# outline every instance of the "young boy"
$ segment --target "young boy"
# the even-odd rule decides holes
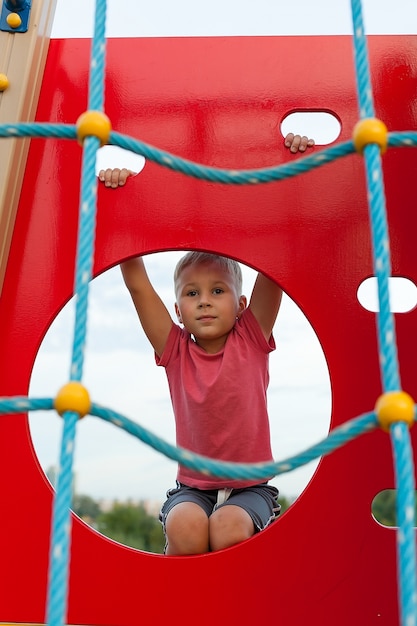
[[[149,280],[143,261],[140,256],[121,263],[122,273],[145,333],[154,349],[157,365],[165,367],[175,416],[177,445],[196,453],[221,461],[253,463],[272,461],[266,394],[269,378],[268,364],[269,354],[275,347],[272,330],[281,302],[282,292],[278,285],[259,273],[249,303],[242,293],[242,276],[239,264],[231,259],[208,253],[189,252],[177,264],[174,277],[176,299],[175,310],[179,325],[175,323]],[[160,513],[166,539],[166,555],[190,555],[225,549],[249,538],[269,525],[279,513],[278,490],[267,482],[259,484],[252,480],[229,480],[201,474],[179,464],[176,487],[168,492]],[[131,172],[127,170],[100,171],[99,177],[107,186],[116,187],[124,184]],[[286,146],[295,151],[314,144],[309,139],[291,135],[286,138]]]

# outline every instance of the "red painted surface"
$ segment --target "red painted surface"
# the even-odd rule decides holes
[[[395,533],[378,525],[371,516],[371,502],[378,491],[394,487],[390,438],[379,430],[348,445],[323,460],[310,484],[294,506],[264,533],[227,551],[190,558],[172,558],[138,552],[102,538],[78,520],[74,520],[68,623],[136,625],[161,622],[174,612],[184,625],[281,623],[290,626],[394,626],[398,623]],[[98,274],[127,256],[161,250],[201,248],[233,256],[275,278],[303,310],[320,339],[329,366],[333,396],[332,427],[373,408],[381,389],[376,344],[375,317],[360,307],[355,294],[360,283],[372,273],[368,214],[362,159],[355,154],[295,179],[256,187],[231,187],[200,182],[147,162],[143,173],[115,193],[100,187],[95,269]],[[358,116],[350,37],[235,38],[109,40],[106,109],[114,129],[200,163],[233,168],[263,167],[293,158],[285,151],[279,131],[280,120],[296,109],[333,111],[342,122],[341,141],[349,138]],[[0,395],[26,395],[35,355],[54,316],[72,294],[82,149],[74,141],[33,139],[0,307]],[[0,470],[3,476],[0,551],[2,555],[0,621],[44,621],[49,539],[51,493],[31,444],[26,415],[0,419]],[[417,37],[369,37],[370,55],[377,114],[391,130],[416,129]],[[56,40],[51,43],[37,116],[38,121],[73,123],[86,108],[90,42],[86,40]],[[415,246],[416,219],[414,186],[417,154],[413,149],[392,149],[383,158],[392,250],[393,273],[417,281]],[[417,311],[396,316],[403,388],[417,398],[415,368]]]

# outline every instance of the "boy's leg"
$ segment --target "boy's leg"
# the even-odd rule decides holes
[[[182,502],[175,505],[167,515],[165,522],[166,547],[165,552],[166,555],[188,555],[205,553],[209,551],[209,537],[208,533],[209,525],[209,519],[206,513],[199,505],[192,502]]]
[[[213,512],[209,519],[209,542],[211,551],[216,551],[228,548],[245,540],[250,538],[255,532],[255,527],[252,519],[248,513],[241,507],[233,504],[224,504]]]
[[[178,484],[177,487],[168,491],[167,499],[162,507],[159,517],[163,527],[166,540],[165,555],[180,555],[201,554],[209,551],[209,517],[216,501],[217,491],[203,491]]]
[[[211,550],[217,550],[226,548],[241,542],[267,527],[279,514],[280,506],[278,502],[278,490],[267,483],[246,488],[233,490],[228,499],[223,503],[215,507],[214,511],[209,520],[209,538]]]

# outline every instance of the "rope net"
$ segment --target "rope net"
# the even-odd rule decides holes
[[[79,211],[80,216],[75,269],[75,285],[76,307],[70,376],[70,382],[53,398],[5,397],[0,399],[0,414],[13,414],[29,411],[57,410],[63,416],[63,424],[58,477],[53,506],[47,609],[47,623],[56,626],[66,623],[70,549],[71,508],[73,473],[73,459],[77,420],[87,414],[101,418],[124,430],[168,457],[192,469],[220,477],[261,480],[293,470],[334,451],[354,439],[381,426],[389,431],[392,443],[397,494],[397,549],[400,622],[402,626],[417,626],[416,561],[414,538],[415,517],[414,506],[415,491],[413,457],[409,429],[415,419],[415,406],[413,400],[401,390],[394,320],[389,301],[390,252],[381,161],[381,153],[390,147],[408,147],[417,145],[417,133],[409,132],[388,133],[383,123],[375,119],[366,37],[363,22],[361,0],[351,0],[353,26],[354,58],[360,118],[355,128],[353,140],[338,144],[290,164],[252,170],[229,170],[204,166],[178,157],[135,139],[112,131],[104,112],[104,85],[106,44],[105,27],[107,0],[96,0],[88,97],[88,110],[75,125],[39,123],[0,124],[0,137],[58,138],[83,141],[82,177]],[[97,178],[95,174],[96,152],[104,142],[129,150],[164,167],[204,180],[226,185],[250,185],[266,183],[296,176],[358,151],[363,154],[367,182],[374,271],[377,278],[379,303],[377,320],[380,372],[384,394],[378,399],[374,410],[352,419],[330,432],[326,438],[298,455],[280,461],[247,465],[219,462],[171,445],[123,415],[90,401],[88,392],[82,385],[89,287],[92,276],[96,219]]]

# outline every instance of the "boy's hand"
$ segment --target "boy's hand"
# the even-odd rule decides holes
[[[284,141],[285,146],[293,153],[301,152],[305,152],[308,147],[313,147],[315,144],[314,140],[306,137],[308,136],[295,135],[292,133],[288,133]]]
[[[128,177],[136,175],[136,172],[126,168],[121,169],[117,168],[109,168],[105,170],[100,170],[99,175],[99,180],[104,183],[106,187],[116,188],[125,184]]]

